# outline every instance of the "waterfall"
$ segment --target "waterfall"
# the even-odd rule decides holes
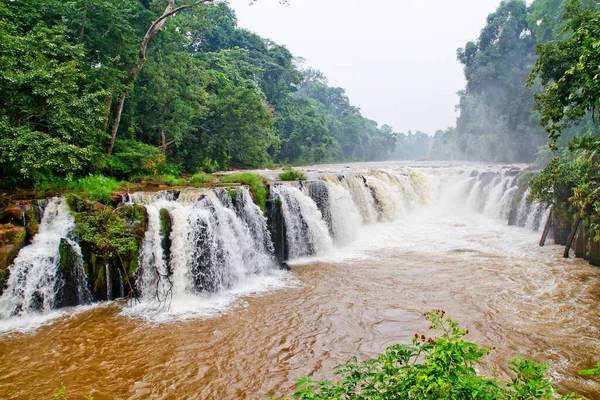
[[[329,233],[329,229],[323,220],[321,214],[313,200],[302,192],[297,188],[286,185],[276,185],[271,187],[272,192],[281,199],[286,228],[286,236],[289,248],[289,254],[290,258],[324,253],[332,247],[332,239]]]
[[[260,209],[252,200],[248,188],[242,187],[235,190],[184,189],[176,201],[173,196],[155,195],[149,199],[147,195],[135,195],[133,201],[145,201],[150,223],[143,242],[138,273],[141,297],[146,300],[164,301],[171,293],[175,297],[183,297],[190,293],[217,292],[224,290],[255,276],[275,268],[276,264],[273,254],[273,247],[267,228],[266,220]],[[172,228],[170,234],[163,231],[160,210],[167,210]],[[166,234],[170,243],[167,257],[165,246]]]
[[[491,218],[497,218],[501,214],[502,210],[502,204],[501,200],[507,189],[507,186],[512,179],[511,177],[506,177],[501,179],[495,179],[490,187],[488,196],[486,200],[485,204],[483,208],[483,213],[487,216]]]
[[[67,243],[68,243],[73,254],[73,260],[68,260],[73,262],[72,269],[74,277],[73,281],[75,287],[77,304],[83,305],[91,303],[93,299],[93,296],[90,290],[87,276],[84,269],[84,264],[83,255],[79,243],[70,239],[66,238]]]
[[[248,188],[242,187],[237,192],[235,204],[237,216],[241,219],[242,224],[246,226],[254,244],[259,251],[264,254],[272,254],[274,250],[273,245],[267,226],[267,222],[260,209],[253,201]]]
[[[375,201],[371,192],[366,186],[364,177],[357,175],[350,175],[343,178],[341,181],[346,187],[351,194],[353,200],[362,217],[363,223],[373,223],[377,221],[377,212],[375,206]]]
[[[162,232],[162,225],[160,215],[161,209],[172,210],[174,207],[174,201],[168,198],[160,198],[146,205],[146,209],[148,214],[148,227],[144,239],[140,255],[140,267],[137,273],[138,283],[138,287],[141,297],[146,298],[156,296],[159,301],[165,299],[171,288],[168,278],[169,274],[168,262],[163,245],[165,237],[169,232]]]
[[[59,275],[60,259],[59,247],[62,239],[67,237],[72,231],[74,227],[74,219],[71,215],[64,198],[53,198],[47,204],[39,227],[39,231],[30,245],[22,249],[10,269],[10,275],[6,289],[0,299],[0,318],[6,318],[12,315],[18,315],[38,311],[45,312],[55,307],[56,296],[62,285]]]
[[[224,189],[187,188],[179,192],[140,192],[122,196],[125,204],[143,204],[147,209],[148,223],[140,251],[139,266],[131,281],[144,304],[166,303],[167,299],[187,299],[196,294],[206,295],[226,292],[273,273],[277,269],[276,250],[280,260],[327,254],[332,248],[347,245],[358,238],[364,225],[401,220],[417,209],[434,205],[437,212],[447,213],[456,210],[482,214],[491,219],[505,221],[510,217],[518,225],[535,231],[544,225],[548,210],[540,203],[527,204],[528,190],[516,199],[523,189],[516,186],[518,169],[487,166],[482,171],[460,168],[395,168],[374,169],[354,174],[325,176],[313,182],[272,183],[269,206],[277,210],[277,223],[273,226],[254,202],[248,187],[242,186]],[[0,318],[71,305],[88,303],[92,300],[91,285],[85,273],[82,250],[73,237],[74,221],[63,198],[50,199],[44,210],[38,233],[30,245],[21,250],[11,267],[7,287],[0,301]],[[112,270],[107,262],[98,278],[106,288],[107,299],[125,296],[125,273],[122,269]],[[278,242],[275,250],[270,234],[277,231]],[[60,260],[63,251],[68,251],[68,260]],[[69,265],[68,271],[63,270],[65,263]]]
[[[107,295],[107,300],[113,300],[112,284],[112,280],[110,268],[110,267],[107,261],[104,268],[105,272],[106,287]]]
[[[336,244],[343,245],[347,244],[356,238],[360,229],[362,222],[361,214],[352,198],[352,196],[347,187],[340,182],[336,177],[335,181],[333,178],[325,183],[328,191],[328,202],[327,207],[330,211],[331,229]]]
[[[365,175],[367,185],[372,191],[376,209],[378,213],[378,219],[381,221],[392,221],[396,219],[401,211],[405,211],[403,206],[397,199],[395,191],[392,186],[380,179],[379,176]]]

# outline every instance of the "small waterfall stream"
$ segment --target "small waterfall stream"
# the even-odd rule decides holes
[[[74,221],[63,198],[53,198],[48,203],[45,209],[38,233],[30,245],[21,250],[10,269],[10,276],[5,290],[0,299],[0,318],[4,319],[10,316],[28,313],[35,311],[45,312],[54,308],[57,292],[61,289],[62,282],[59,276],[59,268],[60,260],[59,247],[62,239],[67,238],[74,228]]]

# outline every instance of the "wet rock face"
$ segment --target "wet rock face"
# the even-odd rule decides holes
[[[23,222],[23,210],[19,207],[15,205],[13,205],[6,207],[3,211],[4,221],[10,222],[18,224],[22,224]]]
[[[0,269],[4,270],[12,263],[18,252],[26,244],[26,232],[24,227],[22,226],[10,224],[0,224]]]
[[[288,259],[288,250],[286,240],[286,232],[282,209],[282,201],[278,198],[269,198],[266,203],[266,209],[265,213],[267,218],[267,225],[273,243],[276,259],[280,263]]]

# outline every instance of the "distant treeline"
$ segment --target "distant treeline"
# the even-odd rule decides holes
[[[58,178],[75,178],[93,173],[101,173],[122,179],[144,174],[209,172],[235,167],[255,167],[277,163],[294,164],[333,161],[354,161],[388,159],[394,149],[395,139],[390,128],[363,117],[359,109],[351,105],[344,89],[328,86],[326,78],[316,70],[302,68],[287,48],[237,26],[235,12],[224,3],[198,5],[184,9],[159,21],[173,9],[195,3],[186,0],[15,0],[0,2],[0,185],[4,188],[29,187]]]

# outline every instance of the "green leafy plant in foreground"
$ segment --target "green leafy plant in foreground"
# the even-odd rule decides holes
[[[306,180],[306,176],[303,172],[290,168],[288,169],[284,169],[284,171],[280,173],[279,174],[280,179],[284,181],[301,180]]]
[[[336,382],[328,380],[315,381],[309,377],[302,377],[297,380],[298,387],[294,399],[445,399],[574,399],[574,394],[559,396],[544,375],[549,366],[518,357],[509,362],[509,369],[516,375],[510,382],[479,375],[475,368],[481,360],[491,350],[463,340],[468,331],[460,328],[457,323],[446,317],[443,310],[434,310],[423,315],[431,323],[430,330],[441,330],[442,336],[427,339],[425,335],[415,334],[411,344],[403,344],[393,345],[375,359],[359,363],[355,357],[351,363],[336,366],[335,373],[339,378]]]

